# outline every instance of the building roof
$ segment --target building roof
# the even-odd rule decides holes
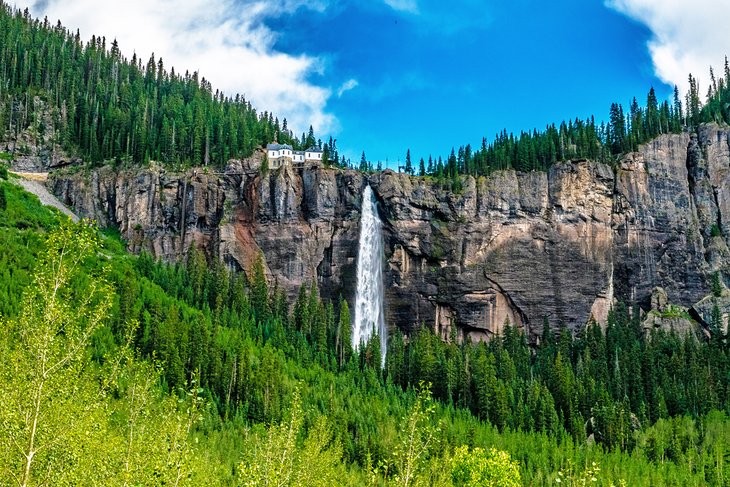
[[[322,150],[318,149],[315,147],[311,147],[307,149],[306,148],[306,152],[310,152],[319,153],[323,152]]]
[[[291,150],[293,149],[291,145],[285,144],[268,144],[267,146],[267,150],[279,150],[286,149]]]
[[[296,155],[303,155],[306,153],[303,151],[295,151],[297,150],[293,151],[293,154]]]

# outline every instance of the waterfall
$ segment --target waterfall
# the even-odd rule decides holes
[[[371,187],[367,185],[363,193],[362,212],[360,227],[360,233],[357,266],[357,284],[355,318],[353,325],[352,342],[355,350],[366,344],[375,333],[379,333],[381,352],[381,366],[385,363],[387,340],[387,330],[385,324],[383,306],[384,295],[383,280],[383,246],[382,226],[377,214],[376,201]]]

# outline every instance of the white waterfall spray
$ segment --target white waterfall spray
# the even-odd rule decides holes
[[[353,325],[352,342],[355,349],[365,345],[375,333],[379,333],[381,353],[381,366],[385,363],[387,340],[387,330],[385,324],[383,306],[384,295],[383,280],[383,245],[382,226],[377,213],[376,200],[369,184],[363,192],[362,213],[361,219],[357,267],[357,284],[355,318]]]

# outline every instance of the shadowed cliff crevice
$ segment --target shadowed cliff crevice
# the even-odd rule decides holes
[[[520,323],[511,323],[511,325],[522,325],[526,330],[530,330],[530,322],[529,318],[525,312],[518,306],[509,294],[500,286],[498,282],[488,277],[485,272],[485,276],[488,281],[498,292],[504,296],[513,312],[520,317]]]

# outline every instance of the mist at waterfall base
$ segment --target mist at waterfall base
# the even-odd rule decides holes
[[[353,325],[352,342],[356,351],[361,347],[365,346],[374,334],[378,334],[380,339],[381,359],[382,366],[385,362],[387,343],[387,331],[384,318],[383,251],[384,247],[382,232],[382,225],[377,213],[376,202],[372,189],[368,184],[363,192],[362,213],[360,225],[360,231],[357,266],[357,283],[355,317]]]

